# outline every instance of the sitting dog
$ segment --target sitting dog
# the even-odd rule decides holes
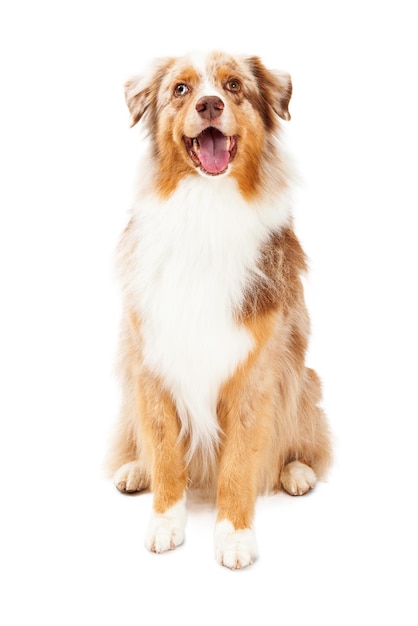
[[[233,56],[219,52],[156,60],[147,73],[126,82],[126,97],[133,125],[142,120],[148,133],[149,148],[143,162],[131,218],[118,246],[118,263],[124,308],[121,337],[120,370],[123,388],[121,419],[112,450],[112,467],[117,488],[125,493],[153,489],[153,509],[145,541],[147,549],[160,554],[183,543],[186,518],[186,491],[192,487],[205,488],[216,497],[215,556],[220,563],[232,569],[248,566],[258,556],[252,523],[257,494],[282,489],[293,495],[305,495],[326,472],[332,457],[327,422],[319,403],[321,399],[320,381],[314,371],[305,366],[309,323],[300,276],[306,269],[305,255],[292,229],[289,173],[284,153],[280,146],[280,120],[290,120],[288,108],[292,87],[288,74],[267,70],[258,57]]]

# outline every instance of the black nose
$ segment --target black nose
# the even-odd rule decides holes
[[[213,120],[217,118],[221,115],[224,108],[224,104],[220,98],[216,96],[206,96],[201,98],[200,98],[196,105],[196,110],[201,117],[207,120]]]

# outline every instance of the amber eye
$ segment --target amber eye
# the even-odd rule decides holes
[[[189,88],[186,84],[182,83],[176,85],[174,90],[174,94],[176,97],[180,97],[185,95],[189,92]]]
[[[241,86],[240,82],[236,79],[230,79],[226,84],[226,89],[232,92],[236,93],[240,91],[241,90]]]

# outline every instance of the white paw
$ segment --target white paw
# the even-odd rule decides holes
[[[153,512],[149,524],[145,539],[145,547],[152,552],[161,553],[175,548],[183,543],[186,520],[186,514],[185,497],[164,513],[160,514]]]
[[[252,529],[235,530],[232,524],[227,519],[217,523],[215,529],[215,556],[217,561],[221,564],[231,569],[239,569],[252,564],[258,555],[255,533]]]
[[[116,472],[114,476],[113,481],[118,490],[122,492],[130,493],[144,490],[149,487],[149,478],[144,470],[138,462],[134,461],[122,465]]]
[[[303,495],[315,486],[317,480],[315,473],[311,467],[299,461],[294,461],[286,465],[281,474],[281,482],[284,489],[291,495]]]

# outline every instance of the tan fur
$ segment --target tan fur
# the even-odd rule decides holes
[[[304,253],[290,225],[279,232],[274,232],[261,250],[258,266],[265,277],[256,276],[243,295],[241,306],[236,312],[237,323],[246,327],[254,338],[255,347],[246,360],[222,386],[219,394],[217,415],[222,434],[214,463],[205,469],[198,453],[186,467],[187,438],[180,439],[180,422],[172,399],[159,378],[146,370],[141,357],[141,321],[128,303],[122,327],[120,359],[123,400],[119,430],[114,443],[110,470],[117,473],[116,485],[123,491],[141,490],[151,486],[154,493],[154,511],[162,514],[181,499],[187,486],[204,487],[207,491],[216,493],[219,520],[229,520],[237,531],[251,527],[257,494],[284,488],[294,494],[303,493],[314,485],[314,480],[308,471],[305,476],[302,464],[311,467],[318,478],[323,477],[331,461],[331,448],[327,423],[320,404],[321,396],[320,382],[315,372],[304,365],[309,333],[309,320],[305,306],[300,275],[307,268]],[[241,193],[246,199],[261,197],[269,186],[286,189],[287,180],[272,142],[272,133],[279,133],[277,115],[290,120],[288,105],[291,93],[291,83],[288,75],[269,72],[257,57],[250,57],[244,64],[216,52],[212,58],[212,69],[220,86],[231,76],[240,79],[246,87],[239,94],[225,94],[231,111],[227,134],[239,134],[239,149],[231,175],[236,178]],[[198,131],[190,123],[192,100],[168,99],[176,83],[183,82],[198,90],[200,76],[196,70],[176,64],[174,58],[158,61],[151,83],[145,85],[135,80],[126,83],[127,99],[134,125],[146,112],[148,128],[154,142],[154,173],[155,187],[162,201],[171,195],[185,176],[199,176],[183,145],[182,135],[194,136]],[[136,245],[129,226],[121,240],[120,251],[122,269],[131,263],[130,250]],[[264,89],[263,95],[258,91],[261,82]]]

